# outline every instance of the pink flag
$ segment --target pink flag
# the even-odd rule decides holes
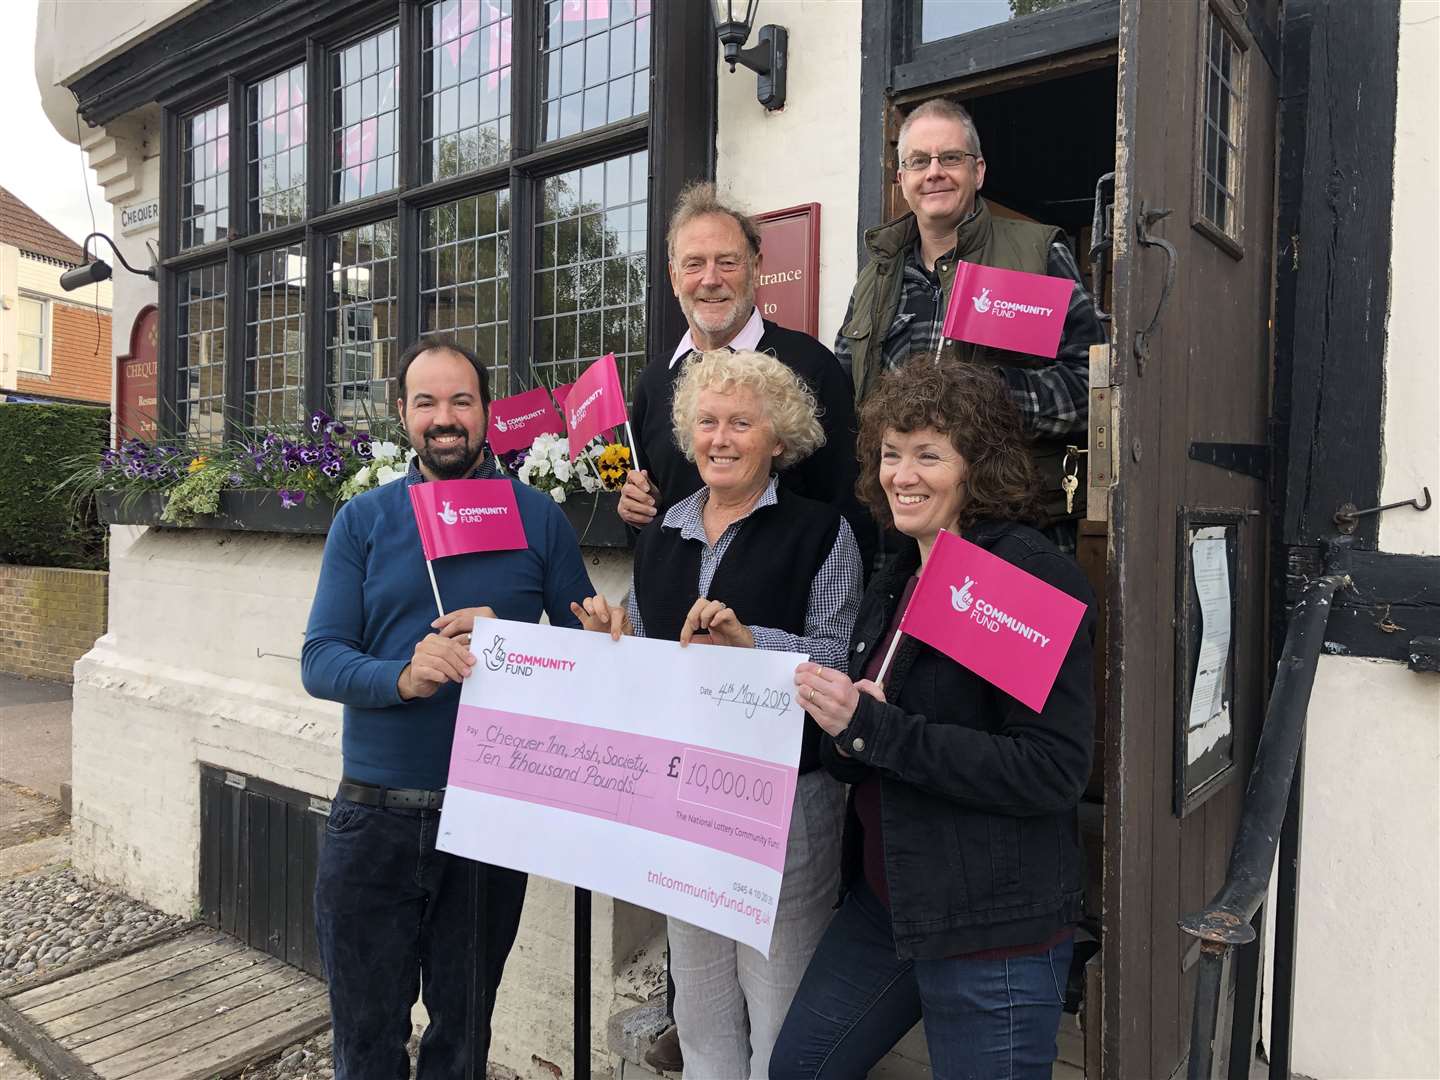
[[[552,395],[557,407],[563,411],[570,391],[573,387],[575,383],[567,383],[556,386],[552,392]]]
[[[425,558],[429,560],[466,553],[522,549],[528,545],[510,480],[463,479],[411,484],[409,491]]]
[[[1043,707],[1086,608],[1084,603],[983,549],[948,532],[940,532],[901,622],[901,631],[922,640],[1036,711]]]
[[[575,460],[588,442],[600,433],[628,422],[615,356],[611,353],[593,362],[572,385],[566,398],[564,410],[567,427],[571,461]]]
[[[1054,358],[1058,352],[1061,334],[1075,282],[1069,279],[996,268],[961,261],[958,265],[943,327],[944,337],[1021,353]]]
[[[487,440],[496,454],[529,447],[535,437],[544,434],[559,434],[564,432],[563,422],[553,406],[549,393],[542,387],[503,399],[492,401],[490,407],[490,419]]]

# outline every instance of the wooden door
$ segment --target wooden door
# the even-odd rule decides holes
[[[1113,345],[1092,389],[1091,454],[1110,454],[1092,474],[1109,483],[1109,511],[1103,979],[1103,1076],[1152,1080],[1171,1076],[1187,1055],[1194,982],[1177,918],[1202,906],[1223,882],[1267,687],[1265,623],[1265,481],[1197,457],[1261,473],[1269,406],[1274,156],[1277,101],[1276,0],[1122,0],[1118,62]],[[1231,619],[1229,669],[1219,681],[1198,680],[1221,691],[1220,723],[1190,730],[1203,608],[1186,572],[1192,562],[1218,550],[1209,537],[1224,541]]]

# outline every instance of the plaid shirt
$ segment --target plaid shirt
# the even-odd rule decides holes
[[[1070,278],[1076,282],[1069,304],[1055,364],[1033,368],[998,366],[1023,419],[1026,434],[1035,437],[1078,437],[1082,445],[1088,436],[1088,400],[1089,346],[1106,342],[1105,332],[1073,256],[1065,243],[1055,242],[1048,252],[1047,272],[1050,276]],[[944,316],[944,298],[939,276],[923,267],[918,242],[910,250],[904,262],[900,305],[882,343],[881,361],[886,371],[899,367],[913,352],[934,355],[939,345]],[[852,367],[848,340],[843,335],[837,337],[834,352],[847,372]],[[853,299],[842,324],[847,326],[853,315]],[[953,250],[941,258],[953,260]]]
[[[799,635],[768,627],[750,626],[757,648],[808,654],[812,662],[844,670],[850,637],[859,609],[862,593],[862,564],[859,549],[849,524],[842,518],[834,545],[811,583],[804,634]],[[704,487],[666,510],[661,527],[678,529],[683,539],[699,541],[702,547],[697,595],[706,596],[723,556],[749,514],[777,502],[777,480],[773,476],[755,506],[746,516],[729,525],[712,546],[709,541],[701,518],[709,490]],[[633,574],[627,607],[634,634],[643,637],[645,632],[634,589]]]

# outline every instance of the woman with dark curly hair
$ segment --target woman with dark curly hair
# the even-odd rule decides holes
[[[1075,810],[1089,775],[1094,707],[1092,686],[1093,596],[1078,567],[1031,526],[1038,514],[1034,468],[1005,385],[982,367],[917,358],[883,378],[861,412],[859,492],[880,521],[903,534],[900,549],[873,580],[863,600],[851,642],[847,673],[809,663],[796,670],[797,697],[827,736],[820,759],[833,775],[851,785],[843,840],[842,900],[794,999],[771,1059],[771,1078],[862,1077],[922,1017],[935,1078],[989,1080],[1050,1077],[1076,922],[1081,918],[1083,867]],[[1028,708],[939,651],[903,636],[881,687],[876,677],[940,530],[948,530],[1086,603],[1088,608],[1042,710]]]

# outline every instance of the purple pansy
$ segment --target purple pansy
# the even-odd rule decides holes
[[[305,491],[296,489],[278,489],[277,493],[280,499],[282,508],[287,509],[293,508],[303,504],[305,497]]]

